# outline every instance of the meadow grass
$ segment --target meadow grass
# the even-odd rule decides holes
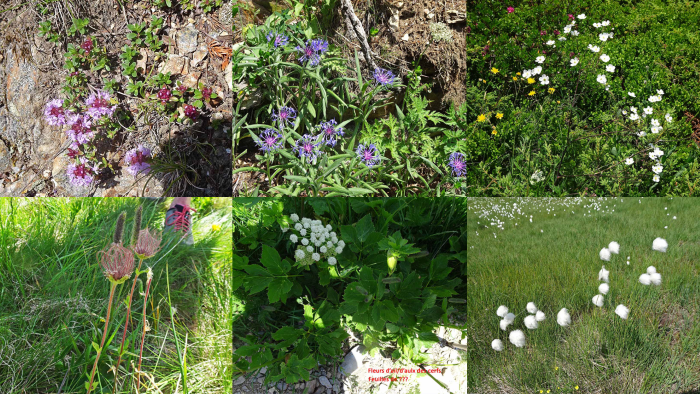
[[[691,198],[545,199],[468,199],[467,311],[468,359],[468,382],[471,393],[571,393],[697,393],[700,388],[700,223],[700,201]],[[595,307],[590,299],[598,293],[598,273],[603,264],[610,272],[610,288],[602,308]],[[523,323],[528,301],[533,301],[548,317],[536,330],[527,330]],[[637,279],[652,264],[663,277],[661,286],[642,286]],[[505,304],[516,316],[514,324],[501,332],[496,309]],[[620,242],[620,253],[607,262],[600,260],[598,253],[612,241]],[[508,332],[520,328],[528,339],[525,348],[517,348],[508,341]],[[561,308],[568,308],[572,321],[569,327],[560,327],[555,317]],[[652,241],[657,237],[665,238],[669,244],[667,253],[652,251]],[[626,321],[613,313],[619,303],[631,309]],[[491,348],[491,341],[497,337],[504,341],[505,349],[498,353]],[[494,225],[496,217],[503,223],[503,230]]]
[[[100,267],[97,253],[111,242],[117,216],[124,210],[127,214],[124,242],[130,240],[133,215],[139,204],[143,204],[143,225],[160,231],[169,201],[117,198],[38,199],[0,199],[0,393],[83,393],[96,355],[91,342],[100,343],[110,286]],[[194,246],[177,243],[179,237],[164,236],[161,250],[155,257],[144,261],[144,267],[152,266],[153,276],[146,314],[150,330],[146,333],[143,357],[141,392],[164,393],[231,393],[231,248],[231,199],[193,199],[192,204],[198,211],[193,220]],[[116,291],[105,350],[99,360],[96,382],[100,384],[94,392],[113,392],[114,372],[108,371],[116,362],[126,315],[126,300],[134,275]],[[119,393],[136,393],[135,373],[141,336],[146,275],[142,272],[136,285],[126,346],[119,373]]]

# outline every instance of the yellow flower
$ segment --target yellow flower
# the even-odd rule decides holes
[[[547,393],[550,393],[550,390],[547,390]]]
[[[496,74],[500,71],[498,69],[494,68],[493,67],[490,71],[495,74]]]
[[[497,135],[497,132],[495,128],[492,130],[492,135]]]
[[[478,122],[484,122],[486,118],[484,114],[482,114],[478,116],[477,119]]]
[[[513,81],[517,81],[517,77],[513,76],[515,77],[512,77]]]
[[[534,90],[530,92],[529,91],[528,95],[531,96],[535,95],[535,91]]]
[[[555,371],[559,369],[557,368],[559,367],[555,366]]]
[[[519,72],[518,72],[515,74],[519,76],[522,74]]]
[[[503,113],[497,113],[496,116],[497,119],[499,119],[503,118]]]
[[[579,390],[579,386],[577,384],[575,387],[575,390]]]
[[[558,104],[560,104],[560,101],[557,101]]]
[[[548,91],[550,94],[554,93],[555,89],[550,87],[548,90]]]
[[[535,83],[535,79],[533,78],[528,78],[527,80],[528,84],[532,84]]]
[[[213,224],[212,226],[212,230],[215,231],[219,231],[221,230],[221,226],[217,224]]]
[[[543,390],[538,391],[541,393],[543,393]]]

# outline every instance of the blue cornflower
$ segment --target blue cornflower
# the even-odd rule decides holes
[[[269,32],[266,37],[267,41],[269,42],[273,42],[275,48],[282,46],[286,46],[289,40],[289,38],[285,35],[277,34],[274,32]]]
[[[320,138],[308,134],[304,134],[301,139],[297,140],[294,149],[293,147],[293,152],[297,153],[301,159],[306,158],[309,163],[316,159],[322,152],[318,148],[322,142]]]
[[[320,56],[328,50],[328,45],[329,45],[327,41],[322,39],[316,39],[311,41],[311,48],[318,53]]]
[[[361,161],[365,163],[367,167],[371,168],[379,163],[381,160],[379,152],[376,146],[373,144],[366,145],[360,144],[356,150],[356,154],[360,157]]]
[[[269,128],[263,131],[255,142],[259,146],[261,151],[266,152],[272,152],[282,147],[283,143],[284,143],[282,134],[273,129]]]
[[[465,158],[463,154],[459,152],[453,152],[449,157],[449,161],[448,165],[452,168],[453,175],[460,177],[466,175],[466,165]]]
[[[390,85],[393,83],[395,77],[393,73],[389,70],[384,69],[380,68],[376,68],[374,71],[374,78],[377,83],[383,86]]]
[[[343,127],[336,127],[337,123],[333,118],[329,121],[321,123],[317,126],[322,136],[322,140],[326,145],[331,146],[335,146],[337,142],[338,137],[344,135]]]
[[[298,46],[294,49],[302,53],[302,56],[298,59],[301,64],[308,61],[311,66],[315,66],[319,64],[321,59],[320,55],[317,49],[323,49],[320,44],[314,44],[314,42],[309,42],[308,39],[304,48]],[[327,42],[326,45],[327,48]]]
[[[296,112],[293,108],[289,107],[281,107],[278,113],[273,112],[271,117],[273,121],[279,121],[280,129],[288,124],[293,125],[296,117]]]

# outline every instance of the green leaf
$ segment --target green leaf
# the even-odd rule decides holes
[[[430,270],[430,281],[438,281],[448,276],[452,269],[448,267],[449,260],[450,256],[447,254],[441,254],[431,261]]]
[[[377,282],[373,274],[372,268],[366,265],[361,268],[360,274],[360,278],[361,286],[370,294],[376,293],[377,289]]]
[[[96,350],[95,351],[99,353],[100,352],[100,348],[98,344],[97,343],[93,341],[92,343],[92,347]]]
[[[291,269],[291,265],[285,260],[281,260],[279,253],[273,248],[267,245],[263,245],[263,250],[261,259],[261,263],[268,268],[270,272],[274,275],[284,275]]]
[[[393,334],[399,332],[400,328],[397,325],[387,322],[386,325],[387,332]]]
[[[373,225],[371,217],[368,213],[357,223],[356,227],[357,239],[361,242],[365,242],[365,241],[371,233],[375,231],[374,225]]]
[[[307,101],[307,108],[310,113],[314,119],[315,117],[316,119],[316,112],[312,102],[311,101]]]
[[[303,334],[303,330],[298,330],[291,326],[284,326],[272,334],[272,338],[278,341],[292,341],[296,339]]]
[[[357,232],[355,228],[356,227],[345,225],[347,226],[341,226],[340,230],[341,230],[342,239],[348,244],[353,243],[357,243],[358,241],[357,236]]]
[[[396,322],[399,320],[399,312],[396,308],[391,300],[383,300],[381,304],[380,314],[381,318],[387,321]]]
[[[268,296],[270,303],[274,303],[278,301],[285,302],[293,285],[293,283],[286,278],[275,278],[270,284],[268,288]]]
[[[257,353],[258,353],[259,348],[260,350],[263,346],[261,345],[247,345],[237,348],[235,352],[235,353],[240,356],[246,357],[247,356],[251,356]]]

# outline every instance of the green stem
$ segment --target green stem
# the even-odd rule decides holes
[[[129,300],[127,306],[126,319],[123,331],[123,335],[119,353],[118,361],[116,365],[114,382],[113,393],[116,393],[117,387],[117,381],[119,368],[122,357],[126,335],[129,323],[131,309],[131,305],[133,300],[133,296],[136,282],[138,278],[143,259],[139,258],[139,262],[138,267],[135,272],[135,276],[133,280],[132,287],[129,296]]]
[[[98,350],[95,362],[92,370],[88,388],[87,394],[90,394],[93,388],[92,386],[99,358],[100,358],[104,344],[105,343],[108,330],[108,326],[111,312],[112,303],[114,295],[115,290],[117,285],[110,281],[110,294],[108,308],[105,320],[105,326],[100,346]]]
[[[140,346],[139,358],[137,370],[137,394],[140,388],[140,375],[141,371],[142,355],[146,330],[146,316],[147,301],[151,284],[152,278],[147,280],[145,298],[144,296],[143,318],[143,322],[142,326],[143,326],[142,334]]]

